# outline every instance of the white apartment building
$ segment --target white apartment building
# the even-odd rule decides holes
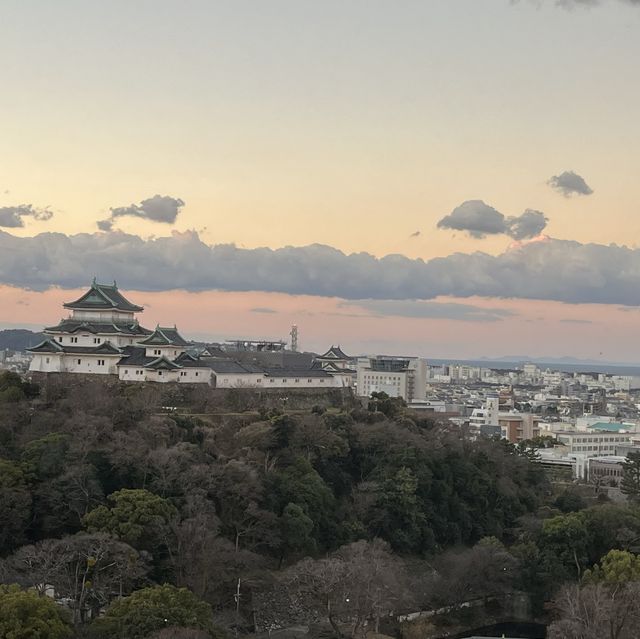
[[[357,362],[357,391],[359,396],[368,397],[375,392],[384,392],[391,397],[399,397],[408,402],[426,399],[427,364],[426,360],[416,357],[401,357],[376,355],[359,358]]]
[[[556,439],[558,442],[566,446],[569,454],[575,454],[587,457],[594,457],[611,455],[615,455],[617,446],[631,443],[633,434],[632,433],[595,431],[582,432],[574,431],[560,431],[555,433]]]

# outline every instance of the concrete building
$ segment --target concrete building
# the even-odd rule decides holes
[[[359,396],[368,397],[374,392],[384,392],[391,397],[399,397],[409,402],[426,399],[427,361],[417,357],[377,356],[360,357],[357,362],[357,391]]]
[[[500,413],[498,421],[501,431],[501,437],[512,443],[517,443],[526,440],[532,439],[540,436],[541,432],[540,425],[541,418],[531,413]]]
[[[502,436],[499,418],[499,406],[500,400],[498,396],[488,396],[482,408],[474,409],[469,419],[469,428],[470,432],[476,435],[493,436]]]
[[[577,454],[586,457],[594,457],[615,455],[617,447],[625,444],[629,444],[632,440],[632,435],[629,433],[615,432],[591,431],[587,432],[564,431],[555,432],[556,440],[567,447],[569,454]]]

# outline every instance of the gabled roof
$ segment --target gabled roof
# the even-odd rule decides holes
[[[321,359],[348,360],[352,359],[344,353],[341,349],[339,345],[337,346],[332,345],[330,349],[324,354],[317,359]]]
[[[158,326],[146,339],[140,341],[139,344],[149,346],[188,346],[189,342],[184,339],[178,332],[177,327],[170,328]]]
[[[163,356],[161,356],[148,363],[143,366],[146,368],[156,370],[174,370],[182,368],[180,365],[174,362]]]
[[[342,368],[338,366],[333,362],[325,362],[320,365],[322,369],[332,373],[345,374],[352,374],[356,372],[354,369],[346,368]]]
[[[79,298],[73,302],[65,303],[63,307],[74,310],[119,310],[129,312],[142,312],[143,308],[128,301],[119,291],[115,282],[111,285],[99,284],[94,280],[89,290]]]
[[[46,339],[39,344],[31,348],[25,349],[29,352],[34,353],[62,353],[64,349],[61,345],[50,339]]]
[[[44,328],[45,332],[56,333],[73,333],[85,331],[95,334],[114,334],[142,336],[149,335],[153,332],[141,326],[137,321],[121,322],[89,322],[71,318],[69,319],[63,319],[58,325]]]
[[[37,353],[71,354],[75,355],[79,354],[94,355],[121,355],[122,351],[118,348],[109,342],[104,342],[97,346],[70,346],[62,345],[53,340],[45,340],[40,344],[28,350],[30,352]]]

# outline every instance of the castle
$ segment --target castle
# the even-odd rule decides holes
[[[143,308],[127,300],[118,289],[116,282],[111,285],[99,284],[94,280],[89,290],[76,300],[62,305],[72,314],[55,326],[45,328],[46,340],[29,350],[33,357],[29,371],[41,373],[69,373],[118,376],[119,380],[133,382],[151,382],[206,383],[217,387],[294,388],[330,388],[351,386],[354,373],[347,367],[347,356],[333,347],[324,355],[304,366],[262,366],[234,359],[233,354],[214,348],[199,348],[183,338],[176,327],[160,327],[150,330],[141,326],[135,314],[143,312]]]

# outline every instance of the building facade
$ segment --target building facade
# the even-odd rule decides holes
[[[392,397],[399,397],[408,402],[426,399],[427,364],[426,360],[416,357],[370,356],[357,359],[357,391],[359,396],[368,397],[375,392],[383,392]]]

